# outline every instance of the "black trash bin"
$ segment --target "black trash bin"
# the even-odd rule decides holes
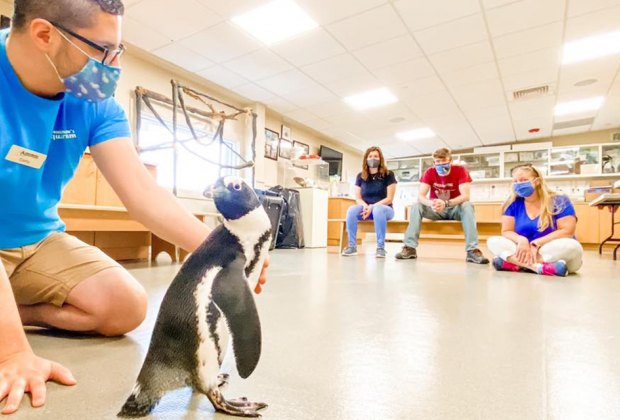
[[[299,191],[285,188],[281,186],[276,186],[268,190],[280,195],[284,201],[284,206],[282,216],[280,222],[280,226],[276,244],[276,248],[292,249],[304,247],[303,226],[301,211],[300,195]]]
[[[272,227],[271,231],[272,239],[269,250],[273,250],[276,246],[277,239],[282,215],[284,208],[284,198],[279,194],[269,190],[262,190],[256,189],[259,200],[265,209],[268,216],[271,222]]]

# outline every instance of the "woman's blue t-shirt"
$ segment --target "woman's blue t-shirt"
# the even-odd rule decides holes
[[[397,181],[392,171],[388,171],[387,176],[382,176],[378,173],[369,175],[367,180],[362,179],[361,173],[358,174],[356,180],[356,186],[360,187],[362,199],[368,204],[374,204],[386,198],[387,196],[387,187],[398,182]]]
[[[568,197],[564,195],[557,195],[553,197],[554,203],[554,213],[558,213],[552,216],[553,222],[553,226],[549,226],[545,230],[541,232],[538,227],[540,217],[538,216],[532,219],[527,215],[524,199],[519,197],[504,211],[504,215],[514,217],[515,221],[515,232],[520,235],[525,237],[530,241],[547,235],[557,229],[557,220],[569,216],[575,216],[575,210],[573,205]]]

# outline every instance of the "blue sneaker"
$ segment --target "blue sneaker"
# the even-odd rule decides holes
[[[347,247],[342,253],[343,256],[353,256],[357,255],[357,248],[355,247]]]

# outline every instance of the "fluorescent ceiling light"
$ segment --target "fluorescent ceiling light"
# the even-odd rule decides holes
[[[344,101],[352,107],[358,110],[364,110],[379,107],[398,102],[398,98],[391,93],[387,88],[381,88],[379,89],[373,90],[349,96],[344,98]]]
[[[569,64],[582,61],[590,60],[601,57],[620,53],[620,31],[617,31],[594,36],[566,43],[563,49],[563,55],[562,64]]]
[[[275,0],[239,16],[232,18],[232,22],[239,26],[244,30],[264,43],[270,45],[318,27],[318,23],[313,20],[307,13],[291,0]]]
[[[435,134],[433,130],[427,127],[425,128],[416,129],[404,132],[397,133],[395,136],[401,140],[409,141],[414,140],[423,139],[435,137]]]
[[[598,110],[602,105],[605,99],[603,96],[599,96],[586,99],[579,100],[561,103],[556,105],[554,111],[555,116],[560,116]]]

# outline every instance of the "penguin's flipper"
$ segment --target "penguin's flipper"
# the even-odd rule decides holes
[[[245,259],[238,258],[221,270],[215,278],[213,283],[212,292],[213,301],[224,315],[231,335],[237,368],[240,376],[245,379],[254,371],[260,357],[261,349],[261,327],[255,302],[247,282],[244,267]]]

